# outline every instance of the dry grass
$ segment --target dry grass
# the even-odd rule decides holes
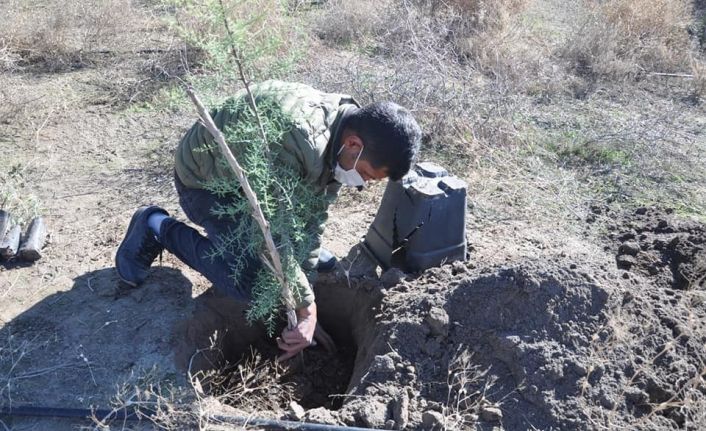
[[[703,99],[706,95],[706,61],[701,60],[692,58],[691,61],[691,69],[693,77],[692,82],[692,96],[696,101]]]
[[[152,18],[130,0],[77,1],[65,3],[46,1],[29,3],[16,0],[11,0],[2,6],[3,12],[0,17],[0,70],[11,70],[39,64],[45,70],[51,71],[86,65],[107,49],[125,50],[143,41],[130,32],[140,32],[140,25]]]
[[[703,335],[704,325],[693,307],[693,299],[687,296],[681,299],[676,308],[684,317],[679,323],[679,334],[669,338],[662,331],[660,325],[632,326],[629,314],[635,314],[635,310],[625,310],[621,305],[613,308],[604,327],[593,336],[588,361],[588,372],[581,382],[581,396],[586,404],[583,409],[591,424],[592,429],[658,429],[664,422],[664,417],[669,417],[683,429],[703,429],[705,424],[703,391],[706,386],[706,365],[701,360],[700,355],[685,355],[684,350],[699,349],[697,340]],[[611,387],[603,385],[600,377],[594,379],[594,374],[600,375],[615,365],[626,360],[630,362],[630,371],[618,374],[619,384]],[[688,377],[682,374],[685,362],[691,364]],[[659,389],[662,393],[649,386],[656,381],[665,386]],[[695,291],[692,297],[701,297]]]
[[[498,47],[505,47],[516,35],[512,26],[513,21],[524,9],[527,2],[523,0],[505,0],[492,2],[481,0],[454,0],[450,2],[398,0],[388,0],[381,2],[372,2],[368,0],[346,1],[336,0],[328,3],[315,22],[315,27],[320,38],[329,43],[355,47],[367,52],[381,52],[398,57],[421,59],[438,63],[473,62],[478,69],[494,73],[497,66],[497,57],[504,54],[498,52]]]
[[[455,356],[450,360],[447,376],[447,399],[443,410],[444,418],[444,427],[449,430],[464,429],[471,429],[478,421],[482,409],[490,407],[499,409],[503,400],[495,403],[488,400],[487,396],[494,386],[496,378],[488,376],[488,371],[473,363],[473,354],[461,345],[457,350]]]
[[[688,31],[689,26],[695,17],[690,0],[618,0],[606,2],[586,0],[586,17],[578,22],[574,35],[565,49],[565,55],[579,74],[593,76],[603,76],[615,78],[634,77],[653,72],[683,72],[688,68],[692,47]]]

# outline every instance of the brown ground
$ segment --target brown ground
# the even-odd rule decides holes
[[[381,428],[446,429],[697,429],[706,426],[706,396],[702,379],[706,373],[705,226],[664,209],[622,210],[607,206],[581,207],[570,222],[553,223],[520,215],[524,209],[544,204],[530,201],[508,181],[499,201],[471,190],[467,228],[471,259],[384,284],[362,257],[356,259],[350,280],[339,270],[316,285],[323,322],[342,348],[336,357],[314,348],[303,357],[305,371],[295,361],[277,380],[257,395],[265,402],[226,413],[291,419],[290,397],[308,409],[305,420]],[[213,403],[198,400],[185,371],[209,369],[196,349],[207,348],[213,331],[219,330],[222,353],[220,365],[234,363],[252,340],[264,357],[272,357],[275,349],[258,328],[247,330],[226,301],[211,296],[207,281],[167,254],[142,288],[119,292],[112,259],[134,209],[144,203],[158,203],[183,220],[171,182],[171,153],[179,138],[195,119],[189,109],[143,109],[130,99],[146,100],[161,84],[145,65],[163,58],[165,52],[123,52],[104,53],[56,70],[41,63],[1,75],[0,174],[19,174],[21,192],[36,194],[52,235],[41,260],[30,266],[13,262],[0,264],[0,406],[37,405],[105,409],[131,398],[149,408],[158,396],[177,404],[194,404],[214,411]],[[325,242],[347,269],[356,252],[349,253],[371,222],[382,192],[383,184],[361,194],[346,193],[333,211]],[[80,422],[0,417],[0,423],[15,429],[75,429]],[[170,50],[164,39],[144,38],[144,47]],[[487,193],[471,168],[462,176]],[[698,131],[690,130],[694,145],[685,152],[704,147]],[[704,122],[698,107],[693,109],[694,129]],[[538,123],[553,115],[551,110],[536,114]],[[206,388],[211,395],[222,395],[223,388]],[[618,103],[606,96],[604,104]]]

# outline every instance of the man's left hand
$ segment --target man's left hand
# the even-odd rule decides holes
[[[278,360],[283,361],[293,357],[312,344],[317,323],[317,312],[316,303],[312,302],[308,307],[296,310],[298,320],[297,327],[290,329],[285,329],[277,340],[278,347],[286,353],[279,356]]]

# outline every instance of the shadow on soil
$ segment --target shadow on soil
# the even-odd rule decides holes
[[[0,406],[32,405],[86,408],[91,406],[106,407],[119,386],[150,374],[166,382],[179,383],[179,374],[173,365],[171,340],[174,326],[187,315],[192,307],[191,284],[178,270],[157,266],[147,282],[141,288],[123,292],[118,289],[118,278],[113,267],[87,273],[75,278],[71,289],[53,294],[35,304],[0,328]]]
[[[273,338],[268,336],[263,325],[250,325],[245,318],[246,305],[221,296],[210,290],[195,299],[191,295],[191,282],[178,270],[166,267],[155,267],[147,281],[138,289],[122,290],[114,267],[97,270],[76,277],[70,290],[53,294],[35,304],[0,328],[0,407],[28,405],[69,408],[108,408],[121,387],[132,390],[155,383],[164,388],[180,388],[191,394],[186,370],[225,370],[228,380],[238,379],[237,365],[252,355],[253,350],[270,363],[280,353]],[[290,361],[269,387],[279,392],[288,391],[283,403],[269,399],[271,411],[282,411],[288,407],[288,400],[293,399],[306,408],[324,407],[331,410],[340,408],[347,392],[359,382],[370,359],[369,344],[375,328],[374,312],[382,297],[373,290],[351,288],[337,280],[316,285],[319,320],[333,337],[339,350],[333,354],[320,347],[309,348],[299,360]],[[24,418],[1,418],[7,426],[43,427],[47,422]],[[217,333],[220,347],[217,356],[197,353],[208,346]],[[67,429],[77,424],[67,420]]]

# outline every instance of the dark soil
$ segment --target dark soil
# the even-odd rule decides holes
[[[629,218],[623,218],[618,225],[610,226],[614,232],[609,237],[619,243],[616,261],[619,268],[653,278],[661,287],[679,290],[704,289],[706,260],[706,233],[702,224],[675,219],[671,210],[662,211],[652,208],[640,208]]]
[[[348,398],[336,417],[345,423],[357,426],[417,429],[601,429],[631,428],[650,429],[700,429],[706,404],[702,382],[706,360],[706,313],[704,285],[704,224],[676,219],[670,210],[642,209],[633,214],[616,215],[605,249],[618,258],[596,266],[569,262],[562,256],[550,261],[530,261],[494,268],[476,269],[474,264],[454,263],[404,280],[385,290],[381,281],[367,280],[366,284],[384,295],[368,355],[358,355]],[[623,271],[625,255],[636,258],[628,271]],[[463,363],[463,351],[470,354]]]

